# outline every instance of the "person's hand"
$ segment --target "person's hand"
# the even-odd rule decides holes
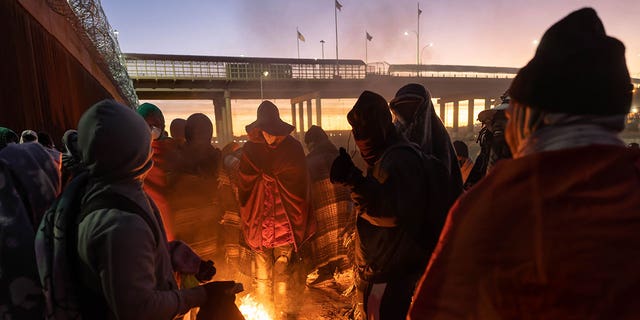
[[[209,282],[202,285],[206,292],[207,296],[207,300],[213,300],[224,299],[230,297],[234,297],[238,293],[244,290],[241,283],[237,283],[233,281],[212,281],[214,282]]]
[[[338,157],[334,161],[331,167],[330,176],[330,181],[335,184],[335,183],[350,186],[354,186],[363,178],[361,170],[356,167],[351,158],[348,154],[345,149],[341,147],[339,151],[340,153]]]
[[[211,279],[216,273],[216,269],[214,266],[214,262],[210,260],[206,261],[202,260],[199,267],[198,271],[195,275],[196,279],[201,282],[205,282],[211,280]]]
[[[201,306],[197,316],[197,320],[211,320],[218,319],[243,320],[244,318],[235,304],[235,294],[241,292],[243,289],[241,284],[233,281],[216,281],[204,284],[203,286],[207,294],[207,302]]]

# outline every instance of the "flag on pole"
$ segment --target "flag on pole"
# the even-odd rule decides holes
[[[298,30],[297,32],[297,36],[299,40],[305,42],[305,38]]]
[[[366,40],[371,41],[373,37],[367,32],[366,33]]]
[[[341,11],[342,5],[336,0],[335,1],[335,6],[337,9],[337,10]]]

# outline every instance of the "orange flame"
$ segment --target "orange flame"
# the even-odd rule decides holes
[[[266,307],[262,304],[257,301],[249,294],[248,294],[240,299],[239,309],[242,314],[246,320],[271,320],[272,318]]]

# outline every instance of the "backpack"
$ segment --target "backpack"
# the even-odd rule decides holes
[[[112,192],[104,192],[94,197],[82,207],[81,201],[85,193],[89,178],[86,172],[79,175],[72,180],[61,195],[46,212],[37,231],[35,242],[36,257],[41,284],[44,292],[46,306],[45,319],[94,319],[98,316],[104,318],[107,313],[107,306],[98,288],[88,288],[80,281],[82,273],[79,269],[77,250],[77,233],[80,222],[90,214],[100,209],[105,209],[109,208],[136,214],[143,218],[153,231],[156,243],[160,243],[160,236],[153,223],[143,209],[134,202],[123,196]]]

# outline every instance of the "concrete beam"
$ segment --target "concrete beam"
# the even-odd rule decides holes
[[[224,92],[225,106],[225,112],[226,112],[225,116],[226,128],[225,126],[227,142],[229,142],[233,140],[233,127],[232,122],[231,101],[231,93],[228,89]]]
[[[322,127],[322,121],[321,102],[321,98],[318,96],[316,99],[316,122],[319,127]]]
[[[291,117],[292,115],[291,123],[294,128],[295,128],[294,131],[297,132],[297,127],[296,110],[296,103],[292,102],[291,103]]]
[[[307,128],[310,128],[313,122],[312,121],[313,116],[312,109],[312,103],[311,99],[310,99],[306,101],[307,109]]]
[[[473,130],[474,126],[475,119],[474,114],[474,108],[475,100],[473,99],[469,99],[468,102],[468,123],[467,127],[471,130]]]
[[[299,132],[302,136],[303,135],[305,131],[304,116],[304,109],[303,102],[301,102],[297,105],[299,105]]]
[[[459,101],[454,101],[453,104],[453,131],[456,132],[458,131],[459,125]]]

